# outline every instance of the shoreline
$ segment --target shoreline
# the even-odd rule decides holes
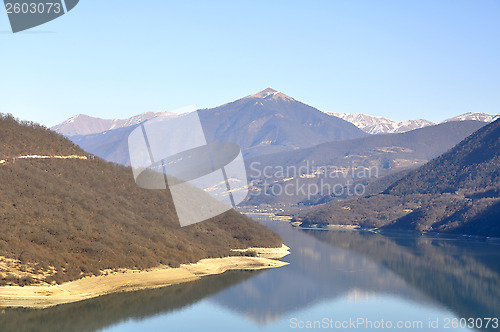
[[[331,224],[319,227],[317,224],[307,226],[303,226],[301,220],[289,223],[294,227],[310,230],[329,231],[347,231],[368,232],[383,235],[407,235],[446,240],[460,240],[483,241],[493,243],[495,244],[500,243],[500,237],[496,236],[476,235],[471,234],[453,233],[430,231],[432,232],[422,232],[411,230],[398,229],[392,230],[388,230],[381,228],[370,228],[357,225],[351,225]]]
[[[267,217],[273,220],[288,221],[289,221],[293,218],[291,216],[285,215],[276,215],[275,213],[269,212],[241,212],[240,210],[240,213],[250,217],[254,216],[259,217]]]
[[[116,292],[158,288],[191,281],[197,280],[205,276],[221,274],[230,270],[259,270],[284,266],[290,264],[279,260],[289,254],[288,247],[283,244],[281,248],[259,248],[235,249],[231,251],[243,253],[250,252],[256,257],[240,256],[231,256],[220,258],[212,258],[204,259],[192,264],[182,264],[179,268],[163,267],[158,267],[145,270],[128,270],[106,275],[87,277],[57,285],[11,286],[0,286],[0,308],[21,308],[41,309],[68,303],[76,302]]]

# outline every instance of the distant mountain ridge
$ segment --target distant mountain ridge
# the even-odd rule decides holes
[[[174,117],[178,114],[164,111],[166,112],[147,112],[125,119],[103,119],[82,114],[78,114],[63,122],[51,128],[53,130],[65,136],[88,135],[125,127],[133,126],[160,115]]]
[[[492,115],[485,113],[470,112],[436,123],[423,119],[412,120],[396,121],[383,117],[373,116],[361,113],[350,113],[326,112],[324,113],[341,118],[356,125],[357,127],[370,134],[400,133],[438,124],[453,121],[463,121],[472,120],[490,123],[499,118],[499,115]]]
[[[485,122],[490,123],[495,121],[500,118],[500,115],[492,115],[485,113],[478,113],[470,112],[454,117],[453,117],[443,121],[444,122],[456,121],[473,120]]]

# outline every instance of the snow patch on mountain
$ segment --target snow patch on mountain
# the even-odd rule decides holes
[[[338,117],[351,123],[366,132],[370,134],[400,133],[437,124],[433,122],[423,119],[396,121],[383,117],[373,116],[360,113],[350,113],[324,112],[327,114]],[[439,123],[455,121],[463,121],[472,120],[484,122],[492,122],[499,118],[500,115],[491,115],[486,113],[471,112],[450,118]]]
[[[499,115],[492,115],[485,113],[473,112],[470,112],[442,121],[443,123],[453,121],[459,121],[472,120],[485,122],[489,123],[494,121],[499,118]]]
[[[352,123],[364,131],[370,134],[397,133],[404,132],[428,126],[435,124],[430,121],[422,119],[400,121],[396,121],[383,117],[372,116],[360,113],[348,113],[324,112],[330,115],[335,116]]]
[[[179,115],[171,112],[163,112],[148,112],[124,119],[103,119],[82,114],[78,114],[63,122],[51,128],[53,130],[61,134],[66,136],[85,135],[99,133],[114,129],[136,125],[148,120],[159,116],[170,117],[175,117]]]
[[[279,99],[287,101],[294,101],[296,100],[278,91],[271,88],[267,88],[254,94],[248,96],[244,98],[253,98],[271,100],[277,100]]]

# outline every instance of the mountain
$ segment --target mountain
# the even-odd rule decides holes
[[[450,118],[442,122],[458,121],[471,120],[486,122],[489,123],[493,122],[498,119],[500,115],[492,115],[485,113],[478,113],[470,112],[454,117]]]
[[[53,130],[65,136],[86,135],[99,133],[115,129],[136,125],[145,121],[161,115],[174,117],[178,115],[170,112],[147,112],[125,119],[103,119],[82,114],[78,114],[63,122],[51,128]]]
[[[374,135],[358,139],[325,143],[309,148],[275,154],[253,157],[246,160],[248,167],[247,173],[252,185],[251,189],[252,195],[248,197],[247,204],[252,205],[285,203],[289,206],[294,204],[305,205],[313,205],[340,198],[345,198],[345,194],[338,194],[349,184],[353,185],[359,183],[365,186],[374,181],[395,173],[422,165],[450,149],[466,137],[485,125],[482,121],[461,121],[459,122],[450,122],[396,134]],[[310,188],[317,186],[327,188],[317,193],[298,189],[304,186]],[[293,195],[283,193],[286,186]],[[340,188],[335,195],[331,189],[335,187]]]
[[[396,121],[383,117],[372,116],[360,113],[348,113],[326,112],[327,114],[341,118],[353,124],[364,131],[370,134],[393,133],[401,133],[424,127],[433,125],[434,123],[430,121],[422,119],[414,120]]]
[[[348,113],[326,112],[324,113],[341,118],[352,123],[359,128],[370,134],[400,133],[437,124],[427,120],[422,119],[414,120],[396,121],[383,117],[372,116],[360,113]],[[489,123],[497,119],[500,116],[496,115],[496,116],[484,113],[474,113],[470,112],[439,122],[441,123],[455,121],[479,121]]]
[[[500,119],[478,130],[449,151],[403,177],[378,194],[325,205],[318,209],[298,217],[305,225],[322,224],[352,224],[364,227],[375,227],[390,230],[409,230],[421,232],[443,232],[500,237]]]
[[[240,146],[245,156],[253,156],[293,150],[312,146],[326,142],[357,138],[368,135],[350,123],[341,119],[330,116],[312,107],[302,103],[278,91],[268,88],[257,93],[215,108],[199,110],[198,112],[205,135],[209,141],[233,142]],[[138,125],[134,124],[129,126],[98,133],[72,135],[66,134],[70,139],[84,149],[101,157],[106,160],[128,165],[129,161],[127,145],[128,134]],[[88,131],[74,128],[73,133]],[[56,129],[61,132],[62,124]]]
[[[13,117],[0,115],[0,122],[0,184],[0,285],[44,283],[59,283],[122,268],[143,269],[163,265],[173,266],[197,261],[203,258],[229,256],[232,248],[261,247],[279,247],[282,241],[278,235],[256,222],[232,210],[204,222],[181,228],[178,222],[172,199],[168,190],[147,190],[139,188],[134,181],[131,169],[95,158],[87,159],[88,154],[67,139],[41,126],[31,123],[16,121]]]
[[[94,134],[69,136],[68,138],[83,149],[92,153],[108,161],[114,162],[123,165],[130,165],[130,160],[128,146],[128,135],[138,126],[136,125],[110,130],[103,132]]]
[[[337,141],[362,137],[367,135],[350,123],[335,117],[331,117],[320,111],[271,88],[268,88],[257,93],[238,100],[212,109],[200,110],[199,115],[208,141],[227,141],[239,144],[246,156],[267,154],[304,148],[331,141]]]

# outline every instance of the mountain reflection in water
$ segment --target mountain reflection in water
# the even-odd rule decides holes
[[[500,313],[500,245],[483,242],[454,239],[439,239],[410,235],[386,235],[353,231],[328,231],[295,229],[285,222],[260,219],[260,221],[281,234],[285,244],[291,248],[291,254],[283,259],[291,264],[280,268],[257,272],[234,271],[188,283],[159,289],[113,294],[81,302],[41,310],[7,309],[0,311],[0,331],[93,331],[108,328],[123,329],[130,323],[130,329],[151,327],[152,321],[165,320],[164,329],[179,331],[187,329],[184,323],[171,323],[185,311],[204,316],[206,331],[220,323],[214,317],[222,312],[231,317],[232,329],[243,326],[245,331],[264,330],[290,330],[289,319],[319,307],[347,306],[364,310],[368,308],[378,314],[389,315],[391,308],[384,308],[384,299],[391,298],[404,303],[410,318],[417,315],[407,308],[424,308],[427,312],[450,313],[456,317],[497,317]]]

